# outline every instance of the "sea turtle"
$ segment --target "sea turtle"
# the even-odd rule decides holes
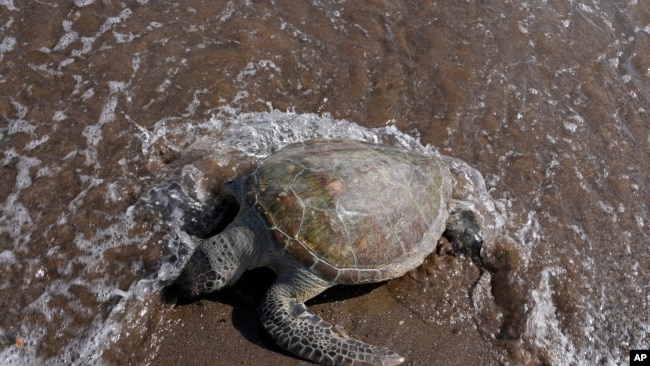
[[[215,236],[202,240],[176,281],[175,286],[192,296],[221,289],[236,282],[244,271],[256,267],[270,267],[278,276],[266,294],[259,308],[260,321],[277,344],[299,356],[324,365],[398,365],[405,359],[385,347],[372,345],[346,336],[306,308],[305,302],[334,285],[379,282],[400,276],[420,265],[435,248],[437,241],[445,231],[455,242],[462,238],[464,248],[480,251],[482,239],[472,215],[461,209],[456,209],[452,199],[452,179],[446,162],[440,157],[373,144],[343,139],[318,139],[292,145],[278,151],[259,163],[251,172],[224,183],[224,191],[238,202],[240,208],[233,222]]]

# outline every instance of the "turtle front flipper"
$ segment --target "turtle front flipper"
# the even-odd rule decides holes
[[[261,320],[264,326],[275,342],[283,348],[303,358],[325,365],[397,365],[403,362],[404,358],[386,348],[365,343],[361,341],[340,335],[331,325],[307,309],[303,303],[331,286],[306,272],[283,273],[269,290],[261,304],[259,310]]]

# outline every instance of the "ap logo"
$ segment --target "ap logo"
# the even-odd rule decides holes
[[[650,366],[650,350],[630,350],[630,366],[642,366],[640,365]]]

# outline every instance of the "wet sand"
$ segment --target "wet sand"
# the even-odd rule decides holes
[[[257,270],[248,274],[238,285],[222,294],[203,299],[197,302],[166,309],[164,325],[156,332],[162,339],[150,364],[164,366],[180,365],[307,365],[312,363],[297,358],[277,347],[266,333],[257,319],[256,305],[264,290],[264,285],[269,282],[269,272]],[[425,323],[409,309],[394,300],[389,291],[390,283],[372,285],[335,287],[311,301],[309,307],[311,311],[334,324],[341,326],[351,336],[370,343],[389,347],[405,358],[404,365],[493,365],[498,363],[481,337],[473,320],[462,321],[451,325],[439,325]]]

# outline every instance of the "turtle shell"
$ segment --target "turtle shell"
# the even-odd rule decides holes
[[[448,168],[440,158],[378,145],[348,140],[312,140],[284,148],[261,162],[245,180],[245,200],[265,218],[277,244],[291,256],[325,280],[345,284],[375,282],[399,276],[421,264],[425,257],[434,250],[437,241],[444,230],[451,198],[451,180]]]

